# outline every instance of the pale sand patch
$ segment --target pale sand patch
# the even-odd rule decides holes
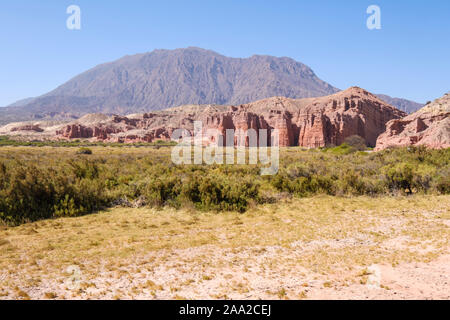
[[[319,198],[294,200],[285,204],[268,205],[245,214],[193,214],[188,212],[168,210],[162,212],[149,209],[116,209],[100,214],[76,218],[44,221],[15,228],[0,230],[0,266],[0,299],[250,299],[450,299],[450,256],[448,218],[450,196],[431,198],[369,199]],[[71,264],[80,269],[78,273],[66,273]],[[364,210],[359,207],[371,207]]]
[[[381,286],[377,288],[370,288],[366,285],[353,284],[349,286],[340,286],[329,288],[313,289],[308,293],[308,297],[312,299],[414,299],[423,299],[446,300],[450,299],[450,255],[446,254],[433,261],[426,263],[403,263],[395,267],[384,265],[378,266],[381,274],[380,282]]]
[[[26,293],[33,299],[41,299],[48,291],[60,298],[77,299],[175,299],[321,299],[450,299],[450,255],[446,254],[428,263],[402,263],[394,267],[387,265],[377,265],[380,271],[380,287],[372,288],[365,283],[360,283],[362,267],[338,270],[330,274],[318,273],[295,263],[296,259],[301,259],[303,250],[314,250],[306,246],[301,251],[279,247],[242,248],[237,251],[209,246],[177,250],[161,250],[139,258],[135,262],[111,272],[103,266],[93,274],[81,274],[79,285],[73,290],[68,289],[66,279],[45,278]]]

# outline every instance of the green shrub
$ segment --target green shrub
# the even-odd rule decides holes
[[[358,150],[353,147],[344,142],[344,143],[339,146],[331,148],[325,149],[326,152],[328,152],[332,153],[336,155],[345,155],[353,153],[357,151]]]
[[[148,182],[148,183],[145,187],[144,195],[147,201],[152,205],[157,206],[161,206],[169,204],[176,205],[176,200],[180,193],[181,187],[181,180],[176,176],[162,176],[155,179]]]
[[[77,154],[81,154],[90,155],[92,154],[92,150],[88,148],[84,147],[82,147],[78,149]]]
[[[187,193],[193,195],[195,191],[198,191],[198,198],[194,197],[189,198],[199,207],[204,209],[225,210],[232,210],[241,212],[245,212],[251,200],[257,201],[258,197],[259,185],[247,177],[245,180],[236,179],[232,176],[224,176],[208,175],[200,180],[199,184],[191,183],[191,185],[195,188]]]
[[[344,140],[344,143],[358,151],[363,151],[367,149],[367,147],[365,139],[357,135],[353,135],[348,137]]]
[[[413,182],[414,175],[413,174],[413,166],[408,163],[401,163],[389,166],[385,170],[389,188],[392,190],[398,190],[404,192],[408,194],[412,194]]]
[[[3,152],[0,147],[0,220],[13,225],[47,218],[82,215],[110,205],[140,201],[150,206],[171,206],[176,208],[192,206],[202,210],[229,210],[244,212],[254,203],[272,202],[290,195],[305,197],[317,194],[342,195],[366,195],[373,196],[399,192],[408,194],[417,193],[450,194],[450,149],[440,150],[430,150],[423,147],[398,148],[374,153],[355,152],[354,147],[344,144],[336,148],[320,150],[313,149],[303,151],[298,148],[281,149],[279,174],[271,176],[259,176],[259,165],[174,165],[171,161],[169,148],[141,150],[114,152],[110,149],[94,152],[90,157],[72,156],[77,152],[38,150],[27,148]]]
[[[434,180],[434,187],[439,193],[444,194],[450,194],[450,168],[448,167],[444,169],[443,169],[438,173],[436,178]]]

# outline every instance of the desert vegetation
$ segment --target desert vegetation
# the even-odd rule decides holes
[[[190,207],[201,210],[246,212],[250,207],[260,204],[272,203],[291,197],[308,197],[321,194],[335,196],[368,196],[425,194],[434,195],[450,193],[450,150],[431,150],[421,147],[391,149],[376,153],[361,151],[359,142],[355,139],[338,147],[306,150],[299,148],[285,148],[281,150],[279,174],[272,176],[259,176],[259,165],[174,165],[170,160],[171,148],[163,145],[159,148],[131,145],[120,148],[106,145],[100,146],[77,143],[72,147],[43,145],[39,148],[16,146],[3,146],[0,150],[0,218],[3,224],[12,225],[49,218],[78,216],[112,206],[139,207],[143,206],[160,208],[166,206],[175,208]]]
[[[258,165],[173,165],[170,146],[123,145],[119,148],[109,145],[96,146],[80,142],[72,146],[4,146],[0,148],[0,299],[149,299],[232,299],[379,298],[449,298],[445,284],[448,274],[449,210],[449,170],[450,150],[432,150],[415,147],[385,150],[380,152],[360,151],[358,138],[340,146],[320,149],[281,148],[279,174],[261,177]],[[374,279],[373,268],[383,273],[377,289],[369,289],[368,284]]]
[[[89,146],[115,147],[119,148],[124,147],[153,147],[172,146],[177,144],[171,141],[157,140],[151,143],[145,142],[128,143],[130,144],[97,141],[94,142],[85,140],[78,139],[70,140],[30,140],[29,138],[17,137],[11,138],[7,136],[0,136],[0,147],[9,146],[19,146],[42,147],[48,146],[53,147],[91,147]]]

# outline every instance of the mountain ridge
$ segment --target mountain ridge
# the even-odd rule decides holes
[[[274,57],[266,55],[256,55],[246,58],[229,58],[213,51],[194,47],[171,50],[158,49],[151,52],[125,56],[117,60],[101,64],[78,75],[51,91],[33,100],[24,106],[0,108],[0,118],[5,122],[32,120],[46,120],[69,119],[96,112],[124,114],[160,110],[186,104],[241,104],[273,96],[281,96],[300,98],[330,95],[340,90],[318,78],[310,67],[287,57]]]
[[[114,61],[103,63],[83,72],[51,91],[38,97],[24,99],[6,107],[0,108],[0,124],[31,120],[72,120],[89,113],[121,114],[144,113],[189,104],[204,104],[237,105],[275,96],[280,96],[297,99],[326,96],[340,91],[318,77],[310,67],[289,57],[275,57],[267,55],[253,55],[247,58],[230,58],[213,51],[194,47],[189,47],[172,50],[158,49],[150,52],[124,56]],[[385,101],[393,98],[384,96],[384,101],[391,104],[395,100]]]
[[[389,96],[384,94],[376,94],[379,98],[388,103],[409,114],[413,113],[420,109],[425,105],[421,103],[420,103],[410,100],[402,98],[394,97]]]

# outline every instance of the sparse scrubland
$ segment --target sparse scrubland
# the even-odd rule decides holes
[[[130,146],[121,148],[107,146],[93,146],[80,148],[48,147],[33,148],[16,146],[0,148],[0,220],[9,225],[15,225],[36,220],[67,216],[73,217],[116,205],[160,207],[169,206],[176,208],[189,206],[201,210],[230,211],[246,212],[253,205],[275,202],[287,197],[306,197],[321,194],[337,196],[354,196],[365,195],[374,197],[391,195],[418,194],[444,195],[450,193],[450,149],[440,150],[428,150],[422,147],[414,147],[388,150],[376,153],[360,151],[347,144],[337,147],[319,150],[303,150],[299,148],[282,148],[280,156],[280,170],[276,176],[260,176],[260,167],[256,165],[174,165],[170,159],[171,150],[168,146],[159,148]]]
[[[353,146],[347,145],[319,150],[281,149],[280,170],[276,176],[259,176],[259,166],[239,165],[173,165],[170,159],[170,147],[88,146],[90,152],[77,147],[41,147],[5,146],[0,148],[0,299],[54,299],[87,298],[126,299],[135,298],[178,299],[220,298],[226,299],[383,298],[423,298],[448,299],[450,224],[450,150],[429,150],[415,147],[374,152],[359,151]],[[374,269],[381,273],[374,289],[367,286],[374,280]]]

